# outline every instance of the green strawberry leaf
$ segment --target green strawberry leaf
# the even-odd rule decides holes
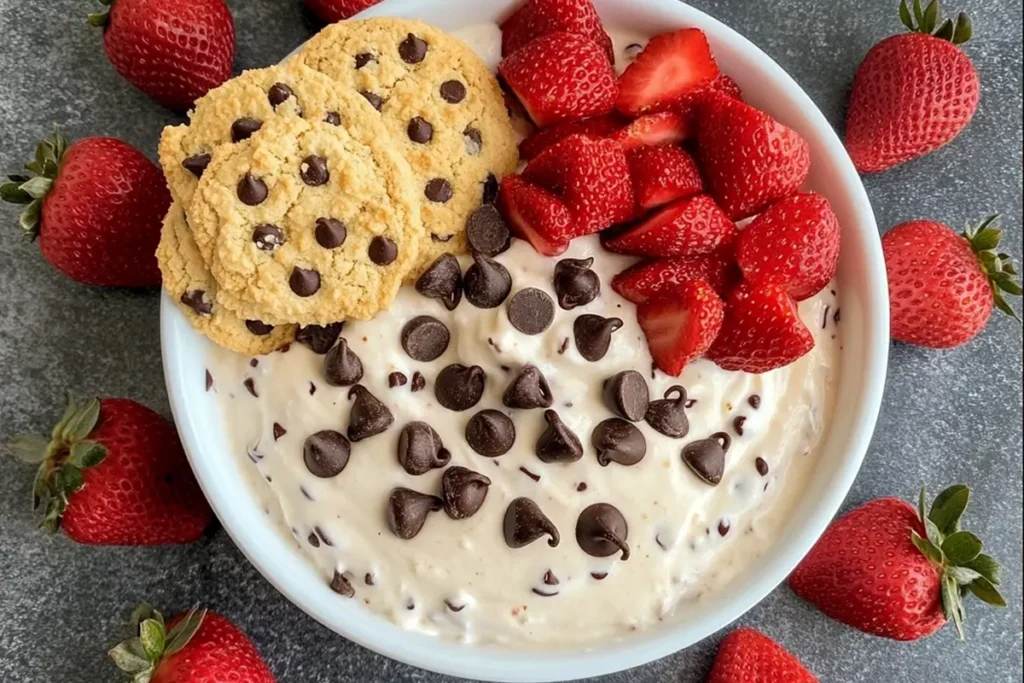
[[[120,670],[132,674],[137,674],[152,668],[152,663],[145,654],[139,638],[134,638],[120,643],[108,651],[108,654]]]
[[[39,223],[42,207],[42,201],[37,199],[31,202],[23,212],[19,215],[19,224],[26,238],[33,240],[37,237]]]
[[[952,41],[954,33],[954,24],[953,20],[947,18],[934,33],[934,37],[947,41]]]
[[[163,655],[165,644],[165,633],[163,625],[154,619],[144,619],[140,625],[140,641],[148,659],[153,662],[157,661]]]
[[[938,0],[932,0],[925,9],[922,21],[921,32],[930,34],[934,32],[938,20],[939,8]]]
[[[941,547],[949,562],[954,565],[962,565],[975,559],[982,552],[982,542],[978,537],[968,531],[957,531],[946,538]]]
[[[943,534],[952,534],[960,529],[960,520],[969,505],[970,497],[970,489],[963,485],[956,485],[946,489],[937,496],[933,502],[928,516]]]
[[[974,570],[981,576],[991,583],[998,586],[1001,581],[1001,577],[1002,567],[995,559],[988,555],[982,553],[972,560],[963,564],[964,567]]]
[[[916,29],[910,10],[907,4],[906,0],[901,0],[899,8],[899,12],[900,20],[907,29],[914,32]]]
[[[65,498],[71,493],[81,490],[84,486],[84,480],[82,470],[78,467],[70,463],[66,463],[59,472],[63,482],[63,494]]]
[[[916,531],[911,530],[911,538],[912,542],[933,565],[940,566],[943,564],[944,558],[941,550],[927,539],[921,537]]]
[[[207,614],[207,609],[200,610],[197,606],[193,606],[185,617],[168,633],[164,650],[165,656],[169,656],[178,652],[192,639],[201,626]]]
[[[954,565],[951,565],[946,568],[946,572],[953,576],[959,586],[966,586],[981,577],[977,572],[968,568]]]
[[[130,621],[133,631],[138,631],[140,625],[144,620],[154,618],[160,614],[147,602],[143,601],[131,612]]]
[[[95,398],[91,398],[78,405],[74,411],[64,424],[61,433],[62,440],[66,443],[71,444],[84,439],[91,433],[98,421],[100,410],[100,401]]]
[[[68,461],[81,469],[88,469],[96,466],[102,462],[108,455],[108,449],[104,446],[98,443],[91,441],[79,441],[71,445],[71,453]]]
[[[960,640],[965,640],[964,621],[964,615],[962,603],[958,585],[953,577],[948,574],[943,574],[941,582],[941,590],[944,613],[948,621],[952,622]]]
[[[967,13],[961,12],[958,16],[952,42],[956,45],[960,45],[970,40],[973,36],[973,25]]]
[[[0,200],[9,203],[20,205],[26,205],[31,203],[33,199],[28,193],[20,187],[26,181],[18,182],[12,180],[8,182],[0,183]]]
[[[49,441],[44,437],[37,435],[16,435],[8,440],[5,445],[9,454],[21,461],[27,464],[39,464],[46,458],[49,448]]]
[[[994,584],[983,577],[981,577],[966,585],[966,588],[981,601],[992,606],[1001,607],[1006,607],[1007,603]]]

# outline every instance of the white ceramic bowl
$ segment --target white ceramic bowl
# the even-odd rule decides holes
[[[872,435],[884,387],[889,339],[887,285],[876,224],[864,188],[835,132],[801,88],[772,60],[739,34],[698,10],[674,0],[594,0],[605,22],[650,35],[690,25],[706,31],[722,69],[738,81],[749,101],[803,134],[812,150],[811,187],[828,197],[841,221],[843,244],[839,273],[843,349],[836,407],[814,472],[781,537],[770,552],[727,590],[702,601],[700,612],[666,622],[660,627],[593,650],[522,651],[463,645],[404,630],[353,602],[338,600],[295,547],[273,531],[237,469],[239,459],[230,456],[213,394],[202,391],[209,342],[196,333],[167,297],[163,297],[161,334],[166,382],[176,422],[196,476],[225,529],[248,558],[277,589],[316,620],[358,644],[408,664],[455,676],[496,681],[557,681],[602,675],[640,665],[692,645],[737,619],[781,583],[818,538],[836,512],[854,480]],[[520,0],[389,0],[363,14],[419,18],[449,31],[498,20],[508,15]]]

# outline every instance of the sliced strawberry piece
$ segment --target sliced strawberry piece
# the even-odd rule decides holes
[[[618,142],[605,139],[593,139],[580,135],[574,135],[549,148],[529,163],[523,173],[524,179],[542,187],[558,196],[568,207],[574,219],[573,237],[591,234],[629,219],[634,215],[635,203],[626,152]]]
[[[704,354],[714,341],[722,325],[724,314],[724,304],[713,289],[704,280],[688,280],[679,285],[671,294],[653,298],[640,305],[637,310],[638,323],[645,334],[652,357],[656,366],[670,376],[678,376],[688,363]]]
[[[692,135],[696,135],[701,104],[708,95],[714,91],[743,102],[742,92],[736,82],[730,77],[726,75],[720,75],[717,79],[706,85],[688,92],[671,105],[673,110],[683,118],[685,127],[692,131]]]
[[[712,83],[712,88],[738,101],[743,101],[743,95],[742,90],[738,83],[730,76],[723,74]]]
[[[533,121],[540,127],[607,114],[614,110],[617,87],[614,70],[601,48],[586,38],[570,33],[549,33],[530,43],[502,61],[498,68],[499,74],[521,102]]]
[[[637,305],[650,299],[673,291],[686,281],[699,279],[708,283],[722,298],[726,298],[729,292],[742,278],[732,259],[717,252],[706,256],[643,261],[616,275],[611,282],[612,289],[626,299]]]
[[[800,301],[812,297],[826,287],[836,273],[840,251],[840,227],[839,222],[828,201],[820,195],[812,193],[802,193],[778,202],[760,215],[742,231],[736,246],[737,261],[746,278],[753,282],[774,282],[784,287],[795,300]]]
[[[568,122],[551,127],[537,130],[521,142],[519,147],[521,160],[530,161],[549,147],[572,135],[578,134],[594,138],[603,138],[619,130],[628,124],[628,120],[617,113],[612,113],[607,115],[576,121]]]
[[[628,150],[646,146],[652,147],[678,144],[695,135],[696,129],[691,122],[675,111],[666,111],[640,117],[609,137],[618,141]]]
[[[605,248],[616,253],[662,258],[708,254],[734,241],[737,233],[736,227],[708,195],[698,195],[674,203],[635,225],[626,228],[624,233],[608,238],[604,243]]]
[[[617,107],[620,112],[632,116],[663,110],[690,91],[701,87],[715,80],[720,74],[704,32],[691,28],[657,36],[652,39],[622,75],[619,82],[620,90],[617,101]]]
[[[590,0],[529,0],[526,4],[502,24],[502,56],[509,56],[535,39],[554,32],[563,32],[577,34],[589,39],[601,47],[610,62],[614,63],[615,55],[612,40],[604,30],[597,12]]]
[[[759,374],[785,366],[799,359],[812,350],[815,344],[813,336],[800,318],[796,304],[783,287],[773,283],[757,284],[743,282],[734,288],[727,301],[725,319],[717,339],[705,356],[724,369]]]
[[[702,192],[703,184],[696,162],[687,152],[677,147],[641,147],[629,152],[628,157],[637,205],[641,213]]]
[[[541,188],[530,184],[518,175],[511,175],[503,179],[500,187],[498,205],[513,234],[527,241],[540,253],[547,256],[557,256],[566,250],[572,237],[573,220],[569,209],[555,196]]]

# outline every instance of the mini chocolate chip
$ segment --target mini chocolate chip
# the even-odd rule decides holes
[[[231,126],[231,136],[232,142],[237,143],[246,140],[261,129],[263,124],[259,120],[249,117],[243,117],[234,121]]]
[[[509,302],[507,312],[508,318],[513,327],[524,334],[535,335],[542,333],[553,323],[555,311],[554,303],[549,295],[542,290],[535,288],[525,288],[516,293]]]
[[[596,362],[602,359],[607,353],[610,346],[612,334],[623,326],[623,321],[618,318],[606,318],[593,314],[583,314],[574,321],[574,333],[577,349],[583,358],[591,362]]]
[[[196,154],[188,157],[182,161],[182,166],[197,178],[201,178],[212,159],[211,154]]]
[[[447,350],[450,340],[450,332],[444,323],[430,316],[422,315],[414,318],[407,322],[401,331],[401,344],[406,353],[414,360],[421,362],[431,362],[437,359]]]
[[[465,431],[465,438],[470,447],[477,453],[485,457],[495,457],[503,455],[511,449],[515,441],[516,435],[514,424],[508,416],[498,410],[488,409],[476,413],[468,422]]]
[[[242,203],[248,206],[256,206],[265,201],[268,195],[268,189],[265,183],[251,174],[247,172],[238,183],[237,188],[237,196]]]
[[[751,407],[755,410],[759,409],[761,405],[761,398],[758,394],[753,394],[748,398],[748,402]]]
[[[591,268],[595,260],[591,257],[584,259],[563,259],[556,264],[554,272],[554,286],[560,307],[565,310],[571,310],[579,306],[585,305],[596,299],[600,293],[601,285],[599,276]]]
[[[544,413],[544,419],[548,426],[538,439],[535,448],[536,455],[543,463],[565,463],[579,461],[583,455],[583,448],[579,439],[562,421],[556,411],[548,409]]]
[[[327,353],[324,360],[324,374],[326,382],[332,386],[341,387],[352,386],[356,384],[362,379],[364,372],[360,358],[350,348],[346,339],[341,338],[338,344]]]
[[[334,574],[329,586],[332,591],[344,597],[351,598],[355,596],[355,591],[349,580],[340,572],[335,570]]]
[[[426,387],[426,380],[422,373],[416,370],[413,374],[411,382],[411,391],[415,393],[422,390]]]
[[[675,385],[666,390],[663,399],[652,401],[649,405],[644,419],[656,431],[671,438],[683,438],[689,433],[689,422],[685,411],[688,406],[686,390],[681,386]]]
[[[300,327],[296,333],[296,341],[306,346],[316,354],[324,355],[333,347],[341,332],[344,324],[342,321],[325,325],[310,325]]]
[[[246,378],[243,383],[247,391],[254,397],[258,398],[259,395],[256,389],[254,380],[251,378]]]
[[[360,53],[355,56],[355,69],[361,69],[371,62],[376,62],[377,60],[376,56],[372,53],[364,52],[365,53]]]
[[[373,574],[369,572],[367,572],[364,577],[364,583],[369,586],[375,586],[375,580]]]
[[[476,405],[482,397],[486,381],[486,374],[480,366],[467,366],[459,364],[453,364],[444,368],[438,375],[435,381],[435,395],[438,401],[443,407],[456,412],[468,410]]]
[[[205,376],[205,389],[207,392],[212,388],[214,383],[214,379],[211,373],[206,369]]]
[[[766,460],[761,457],[757,457],[755,460],[755,467],[760,476],[764,477],[768,475],[769,470],[769,466]]]
[[[371,261],[375,264],[381,266],[389,265],[397,259],[398,253],[397,245],[389,238],[382,236],[376,236],[371,241],[368,250],[368,254]]]
[[[343,222],[333,218],[321,217],[316,220],[315,235],[315,239],[320,246],[326,249],[333,249],[342,246],[347,238],[347,229]]]
[[[492,205],[483,205],[471,214],[467,222],[466,232],[469,248],[489,257],[493,257],[507,250],[510,246],[511,233],[506,223],[496,208]]]
[[[398,462],[407,473],[414,476],[422,475],[433,469],[445,467],[450,461],[451,457],[450,452],[444,448],[440,437],[434,429],[424,422],[414,420],[403,427],[400,433],[397,450]]]
[[[411,33],[409,33],[405,40],[400,43],[398,47],[399,54],[404,62],[411,64],[416,64],[422,62],[426,56],[428,48],[428,44],[423,40]]]
[[[587,507],[581,513],[576,524],[576,539],[581,549],[589,555],[596,557],[607,557],[621,551],[621,561],[629,560],[630,550],[626,542],[628,537],[628,525],[621,512],[612,505],[605,503],[598,503]]]
[[[508,296],[511,291],[512,283],[511,276],[506,268],[502,265],[477,252],[473,252],[474,264],[469,267],[464,276],[464,287],[466,299],[474,306],[478,308],[489,309],[498,307]]]
[[[428,515],[443,508],[443,502],[439,497],[422,493],[403,487],[392,489],[389,498],[387,508],[387,522],[389,528],[395,536],[407,540],[416,536],[422,529]]]
[[[505,512],[503,523],[503,531],[505,542],[510,548],[517,549],[530,544],[544,536],[549,536],[548,545],[552,547],[558,547],[560,540],[560,535],[553,522],[545,515],[534,501],[528,498],[521,497],[512,501]]]
[[[415,286],[416,291],[427,298],[436,299],[442,303],[446,309],[450,311],[455,309],[461,301],[463,290],[463,281],[461,267],[457,258],[451,254],[441,254],[417,280]]]
[[[258,249],[265,251],[273,251],[279,246],[285,243],[286,239],[283,230],[278,226],[271,224],[260,224],[254,228],[252,235],[252,240]]]
[[[546,379],[538,368],[532,365],[525,365],[516,377],[508,386],[504,392],[502,402],[506,407],[517,409],[549,408],[553,402],[553,396]]]
[[[437,203],[446,203],[453,197],[453,190],[451,185],[448,180],[441,178],[434,178],[426,184],[424,193],[428,200]]]
[[[706,439],[693,442],[684,447],[682,454],[683,461],[691,469],[695,475],[707,484],[714,486],[720,483],[724,474],[725,464],[725,456],[732,439],[725,433],[719,432]]]
[[[608,572],[592,572],[591,577],[599,581],[603,580],[608,577]]]
[[[256,368],[259,364],[259,362],[257,358],[252,358],[249,363],[251,367]]]
[[[347,431],[349,440],[354,443],[382,433],[388,429],[394,422],[394,418],[390,410],[366,388],[358,384],[351,388],[348,394],[349,399],[355,398],[350,414],[349,425]]]
[[[497,178],[493,173],[489,173],[483,183],[482,200],[483,204],[492,204],[498,199],[499,183]]]
[[[456,104],[461,102],[465,99],[467,92],[465,85],[461,81],[455,80],[447,80],[440,87],[440,93],[442,98],[447,102],[452,104]]]
[[[319,291],[321,284],[321,279],[320,275],[316,270],[310,269],[304,269],[295,265],[289,279],[289,285],[292,291],[298,296],[304,298],[314,295]]]
[[[323,121],[331,125],[337,126],[341,126],[341,117],[339,112],[335,111],[331,111],[326,114]]]
[[[543,578],[543,583],[550,586],[559,585],[560,582],[553,572],[553,571],[549,569],[546,572]]]
[[[303,449],[303,455],[305,464],[310,473],[319,478],[331,478],[341,473],[347,466],[351,452],[351,446],[349,440],[339,432],[331,430],[322,430],[308,437],[305,441]]]
[[[644,458],[647,449],[646,440],[638,428],[631,423],[620,418],[609,418],[598,424],[592,432],[591,443],[596,450],[598,463],[602,466],[607,466],[612,462],[626,466],[636,465]]]
[[[736,433],[740,436],[744,436],[744,425],[747,420],[747,416],[737,416],[733,422],[733,426]]]
[[[319,548],[321,544],[320,540],[314,532],[311,532],[307,538],[307,542],[314,548]]]
[[[485,501],[491,481],[489,477],[460,466],[454,466],[447,469],[442,476],[441,495],[445,511],[451,519],[458,520],[466,519],[473,516],[481,507]]]
[[[719,523],[717,529],[720,536],[724,537],[729,533],[731,526],[728,521],[723,519]]]
[[[381,111],[384,103],[384,99],[381,96],[369,91],[360,91],[360,94],[370,103],[372,107],[378,111]]]
[[[189,307],[198,315],[211,315],[213,310],[213,303],[207,299],[205,290],[191,290],[183,293],[180,298],[181,303]]]
[[[588,486],[585,482],[580,482],[576,487],[575,491],[580,492],[584,492],[587,490]]]
[[[287,85],[283,83],[276,83],[268,89],[268,99],[272,107],[275,108],[289,99],[294,96],[294,91]]]
[[[628,370],[619,373],[606,380],[603,386],[603,394],[605,405],[615,414],[621,417],[634,422],[642,420],[647,412],[649,403],[649,391],[647,383],[642,374],[633,370]]]
[[[388,374],[388,384],[389,388],[394,388],[404,386],[408,383],[408,378],[404,373],[396,371]]]
[[[483,142],[482,133],[477,129],[470,126],[463,131],[464,142],[467,156],[479,156],[482,152]]]
[[[258,320],[246,320],[245,325],[249,332],[257,336],[265,336],[270,334],[274,330],[274,326],[270,325]]]
[[[407,134],[410,140],[419,144],[425,144],[431,141],[433,137],[433,127],[428,121],[418,116],[411,119],[407,127]]]
[[[315,187],[324,185],[330,180],[330,175],[326,158],[316,155],[309,155],[304,159],[300,165],[300,177],[307,186]]]
[[[281,424],[274,422],[272,428],[272,430],[274,441],[278,440],[288,432]]]
[[[444,602],[448,609],[453,612],[456,613],[463,611],[467,605],[465,604],[458,604],[448,599],[445,599]]]

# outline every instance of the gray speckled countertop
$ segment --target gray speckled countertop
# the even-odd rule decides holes
[[[782,586],[741,620],[783,642],[826,682],[994,682],[1022,681],[1022,370],[1021,329],[1007,320],[995,320],[976,342],[944,354],[897,345],[892,348],[889,384],[873,445],[844,509],[883,495],[913,496],[923,482],[933,490],[957,480],[971,485],[977,493],[968,524],[1006,565],[1008,611],[970,605],[967,643],[960,645],[948,630],[918,644],[901,644],[868,637],[828,620]],[[116,679],[106,653],[135,602],[144,596],[171,611],[199,602],[226,614],[249,633],[281,681],[356,683],[447,680],[377,656],[334,635],[287,602],[251,567],[222,531],[185,548],[88,548],[41,535],[28,508],[31,471],[5,457],[0,466],[0,681],[84,683]],[[3,207],[0,258],[0,439],[19,431],[44,431],[59,412],[62,390],[132,397],[169,414],[160,361],[157,291],[113,291],[78,286],[48,267],[36,249],[17,239],[16,211]],[[90,3],[77,0],[0,0],[0,171],[16,170],[37,138],[57,123],[72,137],[99,134],[119,135],[153,156],[160,127],[178,120],[118,78],[104,57],[99,34],[84,23]],[[975,121],[952,146],[923,160],[865,181],[881,227],[924,216],[957,226],[997,209],[1005,215],[1011,253],[1021,255],[1022,183],[1022,0],[959,0],[974,18],[977,38],[967,48],[981,74],[983,97]],[[824,3],[813,0],[694,0],[694,4],[730,24],[762,47],[801,83],[833,123],[840,124],[846,93],[859,60],[876,40],[899,30],[895,0]],[[237,23],[239,69],[266,65],[282,58],[314,30],[295,0],[229,0]],[[631,672],[607,678],[603,683],[698,683],[707,675],[719,638],[714,637],[690,649]]]

